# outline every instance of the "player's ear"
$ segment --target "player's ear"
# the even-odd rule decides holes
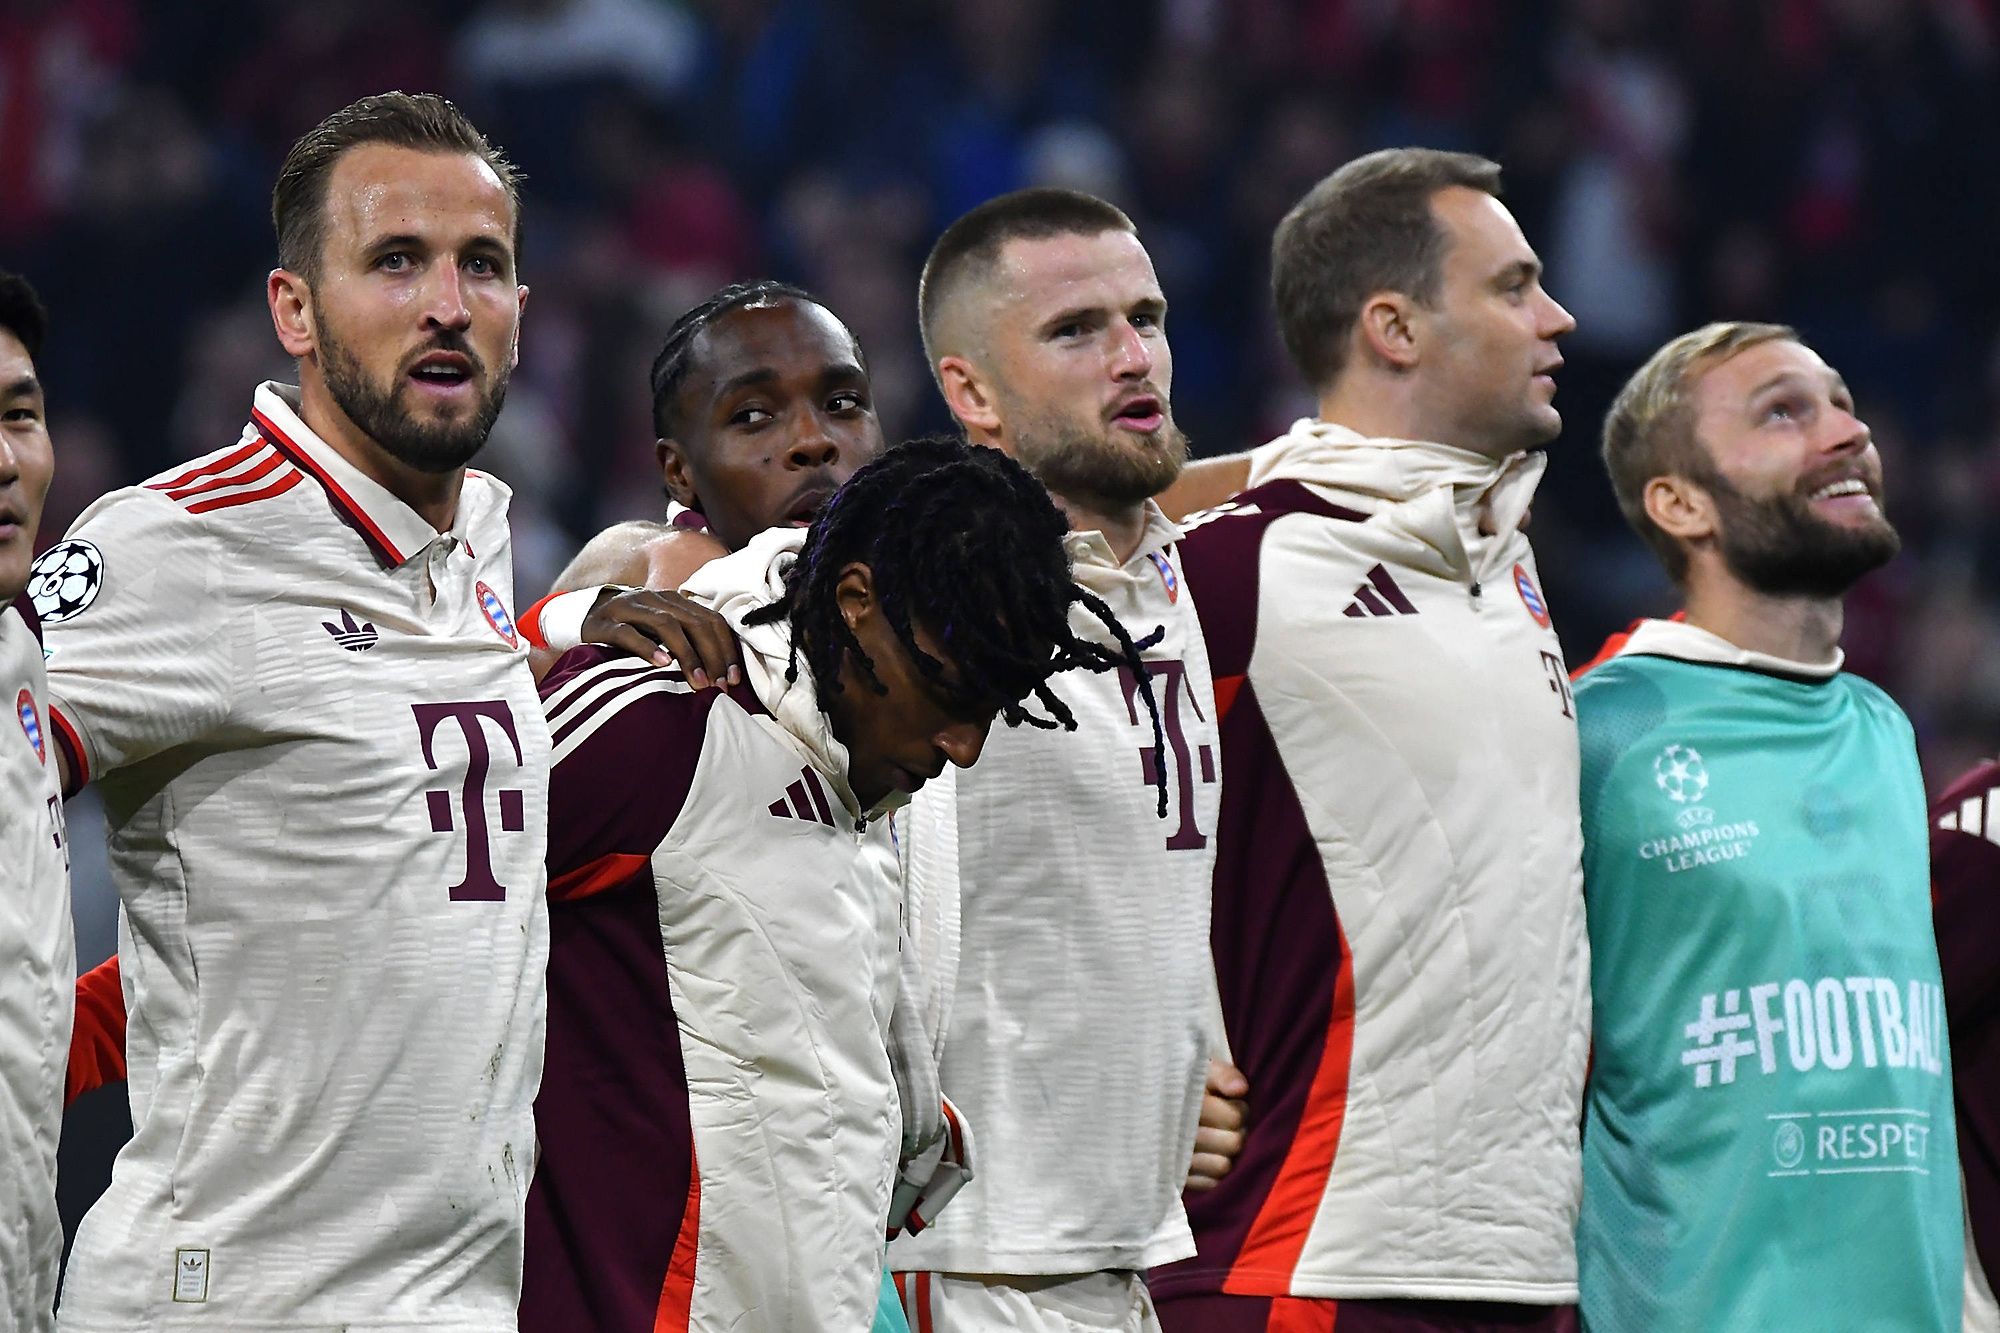
[[[1002,418],[991,386],[972,362],[961,356],[952,355],[941,358],[937,364],[937,377],[948,409],[971,433],[997,435],[1001,430]]]
[[[303,277],[284,269],[273,269],[267,278],[267,299],[278,340],[287,354],[297,359],[311,355],[316,348],[317,332],[309,285]]]
[[[700,506],[684,446],[670,436],[656,440],[656,454],[669,496],[677,503],[687,508],[699,511]]]
[[[1382,291],[1371,296],[1360,312],[1353,337],[1366,355],[1395,369],[1409,369],[1417,363],[1419,350],[1415,302],[1401,292]]]
[[[859,562],[852,562],[842,570],[835,589],[836,602],[850,632],[858,633],[862,625],[878,612],[879,608],[871,567]]]
[[[1714,499],[1706,488],[1680,474],[1669,474],[1649,479],[1641,493],[1646,514],[1661,531],[1684,542],[1697,542],[1713,537],[1718,529],[1718,517]]]

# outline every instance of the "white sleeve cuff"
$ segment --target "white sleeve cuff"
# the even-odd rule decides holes
[[[603,586],[580,589],[552,598],[543,604],[538,619],[540,633],[548,649],[559,654],[580,645],[583,622],[606,590]]]

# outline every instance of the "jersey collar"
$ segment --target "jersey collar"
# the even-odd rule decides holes
[[[396,496],[367,476],[310,430],[298,415],[295,405],[298,389],[268,381],[255,390],[251,421],[260,434],[297,466],[320,482],[341,519],[357,531],[383,566],[393,568],[408,561],[444,536]],[[460,527],[465,522],[464,503],[460,503]]]
[[[1650,619],[1639,622],[1616,655],[1652,655],[1705,664],[1731,666],[1812,682],[1829,680],[1843,669],[1845,653],[1837,647],[1830,663],[1806,663],[1744,649],[1711,632],[1680,621]]]

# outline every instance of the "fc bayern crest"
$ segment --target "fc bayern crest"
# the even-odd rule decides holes
[[[476,584],[476,595],[483,614],[497,634],[512,647],[519,647],[519,641],[517,633],[506,608],[495,592],[485,582],[481,581]]]
[[[1551,620],[1547,607],[1533,581],[1523,566],[1517,563],[1513,571],[1515,584],[1522,600],[1533,619],[1543,628],[1551,628]]]
[[[1160,553],[1148,553],[1148,558],[1155,566],[1161,578],[1171,604],[1178,602],[1178,581],[1170,563]]]
[[[23,688],[17,697],[17,711],[23,730],[40,761],[46,766],[46,751],[43,731],[33,697],[27,689]]]
[[[73,618],[92,604],[104,582],[104,562],[100,551],[90,541],[71,539],[52,546],[33,562],[27,587],[38,617],[43,624],[55,624]]]

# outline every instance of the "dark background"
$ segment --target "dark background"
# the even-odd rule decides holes
[[[335,107],[387,88],[447,92],[528,172],[523,362],[482,465],[514,484],[518,600],[536,598],[581,540],[611,520],[660,512],[644,372],[672,318],[722,281],[766,274],[804,282],[863,339],[890,437],[948,424],[924,368],[914,316],[917,265],[941,226],[990,195],[1031,183],[1066,183],[1112,198],[1136,217],[1171,303],[1175,412],[1201,453],[1247,448],[1312,410],[1270,325],[1264,263],[1272,225],[1310,184],[1356,153],[1406,143],[1480,151],[1503,163],[1509,203],[1549,266],[1548,287],[1578,317],[1558,400],[1568,423],[1533,514],[1548,596],[1573,664],[1632,617],[1672,609],[1672,595],[1618,517],[1593,448],[1602,410],[1625,375],[1666,337],[1715,317],[1791,321],[1850,381],[1880,444],[1904,554],[1849,601],[1849,665],[1886,686],[1911,713],[1933,789],[2000,744],[2000,339],[2000,0],[490,0],[0,0],[0,263],[34,278],[56,321],[43,355],[59,469],[42,537],[52,543],[96,494],[235,441],[257,381],[291,376],[264,309],[270,180],[289,142]],[[80,961],[93,964],[115,948],[115,905],[101,861],[101,818],[88,798],[72,805]],[[73,1210],[100,1188],[123,1091],[109,1088],[73,1111],[63,1194]]]

